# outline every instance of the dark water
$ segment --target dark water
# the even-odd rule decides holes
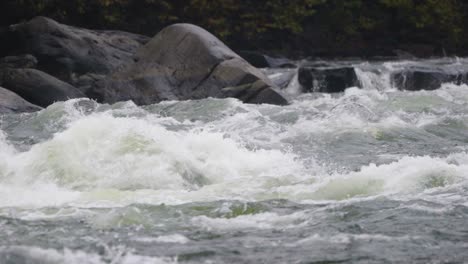
[[[290,106],[246,105],[234,99],[208,99],[197,101],[168,102],[142,107],[126,102],[110,106],[83,99],[57,103],[38,113],[0,116],[0,263],[349,263],[462,263],[468,260],[468,85],[443,84],[439,90],[414,92],[398,91],[392,87],[388,76],[394,71],[409,66],[458,68],[468,64],[462,58],[416,62],[348,63],[355,66],[363,88],[351,88],[340,94],[300,94],[298,85],[294,81],[282,92],[293,101]],[[277,77],[289,70],[271,71]]]

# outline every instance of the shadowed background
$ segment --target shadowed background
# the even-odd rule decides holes
[[[468,25],[468,2],[457,0],[378,0],[374,1],[356,0],[269,0],[265,1],[247,0],[238,1],[232,0],[140,0],[5,0],[0,2],[0,23],[2,27],[27,20],[38,15],[50,17],[62,23],[96,29],[116,29],[153,36],[164,27],[172,23],[185,22],[197,24],[212,32],[236,50],[257,50],[292,57],[315,56],[331,57],[352,56],[395,56],[404,51],[420,57],[452,55],[464,56],[468,54],[468,30],[463,25]]]

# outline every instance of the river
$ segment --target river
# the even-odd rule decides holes
[[[56,103],[37,113],[0,116],[0,264],[35,263],[354,263],[462,263],[468,260],[468,85],[445,83],[439,89],[428,91],[401,91],[392,86],[389,76],[394,71],[417,64],[433,67],[467,67],[466,59],[441,59],[428,61],[346,62],[354,67],[363,88],[351,87],[341,94],[303,93],[294,79],[283,92],[292,103],[287,106],[241,104],[237,99],[206,99],[194,101],[169,101],[147,106],[137,106],[131,102],[121,102],[113,105],[99,104],[89,99],[76,99]],[[282,69],[276,74],[295,70]]]

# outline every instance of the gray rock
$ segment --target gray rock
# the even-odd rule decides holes
[[[417,91],[422,90],[434,90],[440,88],[443,83],[454,83],[458,85],[463,84],[468,84],[468,72],[458,71],[452,71],[441,69],[434,68],[430,69],[422,69],[413,68],[392,74],[391,78],[393,86],[394,86],[401,90]]]
[[[273,57],[254,51],[241,51],[240,50],[239,55],[252,65],[255,67],[262,68],[296,68],[296,64],[292,61],[286,58],[278,57]]]
[[[73,81],[73,85],[79,90],[87,97],[95,100],[100,102],[103,101],[102,94],[100,90],[99,90],[101,83],[105,80],[106,76],[99,74],[90,73],[80,76]]]
[[[260,80],[255,82],[234,87],[227,87],[222,89],[223,97],[233,97],[238,99],[244,102],[255,104],[260,104],[266,102],[271,102],[277,105],[284,105],[289,104],[282,96],[275,92],[271,89],[267,89],[269,86],[262,81]]]
[[[38,68],[42,71],[46,72],[64,81],[70,81],[74,74],[79,75],[90,73],[106,74],[111,72],[123,64],[130,62],[136,50],[150,39],[144,36],[118,31],[101,31],[84,29],[61,24],[53,20],[43,17],[37,17],[27,22],[11,26],[7,32],[3,34],[3,41],[15,42],[5,46],[14,48],[11,52],[18,54],[28,53],[37,57],[39,61]]]
[[[26,55],[12,56],[7,56],[3,58],[0,59],[0,68],[34,68],[36,67],[38,62],[36,58],[33,56],[29,54],[24,54]]]
[[[74,98],[84,97],[83,93],[69,84],[59,80],[52,76],[35,69],[14,69],[8,68],[0,70],[0,85],[13,92],[14,92],[28,101],[39,106],[45,107],[57,101],[63,101]]]
[[[114,73],[106,81],[99,84],[97,90],[102,92],[103,101],[110,103],[125,100],[132,100],[138,104],[150,104],[164,100],[191,99],[197,99],[209,97],[225,98],[228,94],[234,96],[238,93],[226,93],[222,88],[241,86],[246,89],[246,85],[258,82],[264,83],[255,85],[255,92],[249,97],[241,96],[237,97],[245,102],[280,104],[287,104],[286,100],[273,90],[274,86],[262,72],[249,64],[225,45],[218,39],[202,28],[188,24],[175,24],[164,29],[159,33],[148,43],[137,51],[134,63]]]
[[[4,88],[0,87],[0,114],[9,114],[14,113],[31,112],[38,111],[42,109],[41,107],[34,105],[28,102],[15,93]]]
[[[332,93],[343,92],[347,88],[356,86],[360,87],[360,84],[356,74],[354,68],[350,66],[328,67],[305,66],[299,68],[298,73],[298,80],[302,87],[304,91],[313,92],[317,92]]]

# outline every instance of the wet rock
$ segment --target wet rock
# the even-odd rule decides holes
[[[198,99],[210,97],[225,97],[229,94],[247,102],[281,104],[287,100],[279,100],[281,96],[274,91],[274,86],[262,72],[248,63],[219,40],[207,31],[194,25],[186,24],[175,24],[164,29],[159,33],[148,43],[137,51],[134,62],[112,74],[104,83],[100,83],[97,90],[102,92],[103,101],[111,103],[124,100],[132,100],[138,104],[150,104],[165,100],[175,100]],[[229,87],[235,87],[245,85],[242,89],[246,90],[249,84],[258,82],[255,86],[251,85],[256,92],[249,92],[250,96],[242,96],[238,93],[226,93],[222,88]]]
[[[315,66],[304,66],[299,68],[298,73],[298,80],[304,91],[309,92],[317,92],[332,93],[343,92],[347,88],[351,87],[360,86],[360,84],[356,74],[354,68],[350,66],[334,67],[320,67],[324,65],[319,65],[319,67]]]
[[[34,68],[36,67],[38,62],[36,58],[33,56],[29,54],[24,54],[26,55],[12,56],[7,56],[0,59],[0,68]]]
[[[38,69],[48,73],[64,81],[70,81],[74,74],[79,75],[90,73],[106,74],[111,72],[123,64],[130,62],[136,50],[149,40],[147,37],[129,33],[117,31],[101,31],[84,29],[61,24],[53,20],[43,17],[37,17],[27,22],[11,26],[2,34],[1,38],[2,44],[10,49],[1,51],[10,54],[32,54],[39,60]]]
[[[256,81],[256,82],[238,86],[234,87],[227,87],[222,89],[223,97],[232,97],[237,98],[242,101],[246,103],[259,104],[266,102],[277,105],[286,105],[288,104],[287,100],[271,89],[267,89],[270,87],[260,80]]]
[[[100,102],[103,101],[101,89],[106,77],[105,75],[90,73],[89,73],[81,76],[80,76],[74,80],[72,84],[79,90],[87,97],[95,100]]]
[[[239,55],[252,65],[255,67],[262,68],[295,68],[296,66],[294,62],[286,58],[278,58],[269,56],[258,52],[252,51],[241,51],[240,50]]]
[[[9,114],[14,113],[31,112],[38,111],[42,109],[41,107],[34,105],[28,102],[15,93],[4,88],[0,87],[0,114]]]
[[[463,83],[468,84],[468,72],[447,71],[442,69],[409,69],[392,74],[391,78],[393,86],[401,90],[417,91],[422,90],[434,90],[440,88],[443,83],[453,83],[459,85]]]
[[[0,70],[0,85],[24,98],[28,101],[41,107],[45,107],[57,101],[63,101],[74,98],[84,97],[84,94],[74,87],[69,84],[57,79],[54,77],[38,70],[34,69],[13,69],[9,68]]]
[[[257,52],[249,51],[239,51],[239,55],[253,66],[259,68],[265,68],[270,67],[265,55]]]

